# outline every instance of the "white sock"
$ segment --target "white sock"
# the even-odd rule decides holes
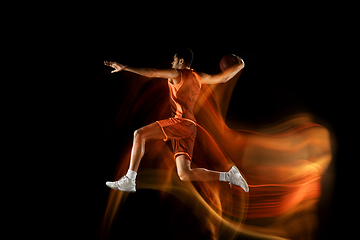
[[[228,172],[220,172],[220,175],[219,180],[222,181],[230,181]]]
[[[132,180],[135,180],[137,175],[137,172],[134,171],[129,169],[126,175],[126,176]]]

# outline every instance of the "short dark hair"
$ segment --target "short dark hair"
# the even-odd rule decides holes
[[[184,59],[184,62],[190,66],[192,64],[193,58],[193,53],[191,49],[185,47],[180,49],[179,49],[176,54],[179,60],[180,59]]]

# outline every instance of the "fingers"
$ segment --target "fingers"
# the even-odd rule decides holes
[[[115,69],[116,70],[112,70],[111,73],[119,72],[123,70],[126,66],[115,62],[108,61],[104,61],[104,65],[109,66]]]
[[[113,66],[114,62],[108,61],[104,61],[104,65],[115,68],[114,64]],[[120,70],[116,68],[116,69],[111,71],[111,73],[119,72]]]
[[[245,63],[243,59],[237,56],[238,60],[240,65],[243,65],[244,68],[245,64]]]
[[[236,55],[234,55],[237,59],[240,65],[246,66],[245,65],[245,63],[243,59]]]
[[[109,66],[111,66],[117,62],[105,61],[104,60],[104,65]]]
[[[119,72],[123,69],[116,69],[112,71],[110,72],[113,73]]]

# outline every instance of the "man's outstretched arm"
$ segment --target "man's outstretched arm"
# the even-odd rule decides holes
[[[166,78],[175,79],[180,77],[180,73],[175,69],[162,69],[146,68],[142,68],[132,67],[121,64],[115,62],[111,62],[105,61],[104,64],[111,67],[116,69],[110,72],[113,73],[121,71],[127,71],[135,73],[144,76],[152,78]]]
[[[200,75],[202,79],[202,83],[209,84],[225,83],[234,77],[239,71],[243,69],[245,65],[243,60],[241,58],[237,57],[240,63],[241,64],[233,66],[221,73],[213,75],[204,74],[204,73],[198,74]]]

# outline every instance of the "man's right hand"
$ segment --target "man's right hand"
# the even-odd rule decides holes
[[[111,73],[119,72],[123,70],[125,67],[126,69],[126,65],[123,65],[115,62],[105,61],[104,60],[104,65],[109,66],[115,69],[116,70],[111,71]]]

